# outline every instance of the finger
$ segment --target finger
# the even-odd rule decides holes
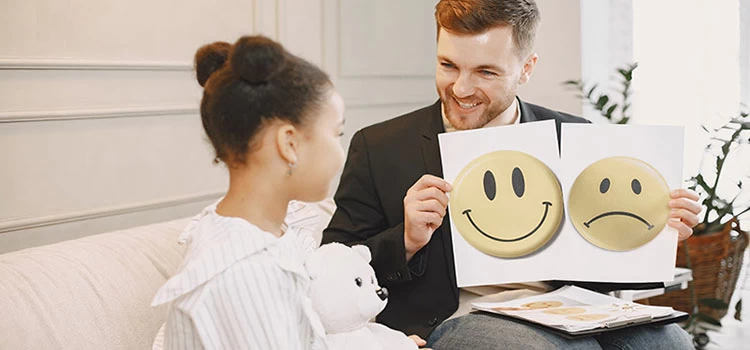
[[[419,191],[419,190],[431,187],[435,187],[445,192],[449,192],[453,187],[445,180],[435,176],[427,174],[425,174],[409,189],[412,190]]]
[[[426,341],[417,335],[409,335],[408,337],[418,346],[420,347],[426,345]]]
[[[669,215],[670,218],[674,219],[678,219],[684,223],[687,226],[691,228],[696,226],[699,222],[699,218],[696,214],[685,209],[672,209]]]
[[[446,213],[446,207],[444,206],[438,201],[434,199],[429,200],[416,202],[413,207],[415,210],[423,212],[433,212],[438,213],[442,217],[444,217]]]
[[[697,215],[702,210],[702,206],[697,202],[693,200],[684,197],[670,200],[668,204],[670,208],[675,209],[686,209],[693,213]]]
[[[424,201],[428,200],[433,199],[437,200],[443,207],[447,207],[449,199],[447,195],[441,190],[434,187],[429,188],[425,189],[412,193],[412,198],[420,201]]]
[[[682,241],[688,238],[692,235],[692,229],[686,225],[682,222],[674,219],[670,219],[667,224],[678,231],[678,241]]]
[[[442,224],[443,219],[444,218],[437,213],[433,212],[420,212],[416,217],[418,221],[423,223],[429,227],[436,229]]]
[[[670,192],[671,199],[672,198],[686,198],[691,199],[695,201],[699,200],[700,197],[698,193],[692,190],[688,189],[680,188],[681,189],[676,189]]]

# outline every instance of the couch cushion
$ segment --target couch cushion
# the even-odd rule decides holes
[[[0,255],[0,349],[150,349],[156,333],[166,316],[166,306],[151,309],[150,304],[155,293],[176,270],[182,260],[184,248],[177,244],[177,238],[190,219],[172,221],[122,230]]]

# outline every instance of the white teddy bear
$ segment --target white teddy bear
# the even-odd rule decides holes
[[[388,294],[387,289],[379,287],[373,270],[369,263],[372,258],[368,247],[360,245],[350,247],[337,243],[322,245],[306,259],[305,265],[312,280],[310,292],[313,307],[319,315],[325,330],[328,344],[331,349],[379,349],[417,349],[416,344],[403,333],[370,321],[386,307]]]

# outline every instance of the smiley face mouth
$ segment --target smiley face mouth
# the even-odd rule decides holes
[[[547,201],[541,202],[544,206],[544,212],[542,218],[534,229],[522,236],[516,238],[510,239],[504,239],[495,237],[486,233],[478,227],[471,217],[471,209],[467,209],[462,212],[462,214],[466,215],[469,221],[472,225],[479,233],[488,238],[496,241],[503,242],[514,242],[522,240],[530,236],[536,232],[542,225],[545,221],[549,210],[549,208],[552,204]]]
[[[592,223],[597,220],[608,216],[619,215],[624,216],[631,217],[641,222],[647,226],[648,230],[651,230],[654,226],[647,221],[643,218],[635,214],[629,212],[619,211],[611,211],[598,215],[590,220],[584,223],[584,227],[585,225],[588,229]]]

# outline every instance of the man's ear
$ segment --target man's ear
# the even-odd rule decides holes
[[[297,153],[299,145],[300,132],[294,125],[285,122],[276,130],[276,142],[279,153],[287,164],[294,165],[298,162]]]
[[[530,79],[535,67],[536,63],[538,59],[538,55],[535,53],[531,53],[527,58],[524,63],[518,82],[519,84],[523,84],[527,83]]]

